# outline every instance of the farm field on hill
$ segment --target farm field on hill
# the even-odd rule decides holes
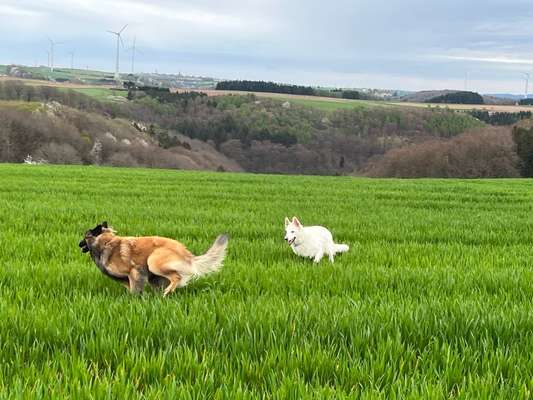
[[[80,167],[14,165],[0,164],[0,398],[153,398],[345,398],[366,395],[376,398],[528,397],[533,389],[533,323],[532,210],[533,190],[528,180],[382,180]],[[132,297],[119,285],[102,275],[77,245],[84,231],[105,219],[123,235],[159,235],[179,239],[196,254],[204,253],[219,232],[228,232],[231,237],[225,265],[220,273],[194,282],[165,299],[149,290],[140,297]],[[294,255],[283,240],[283,217],[297,215],[304,224],[321,224],[330,228],[337,242],[350,244],[350,252],[337,257],[333,265],[324,260],[318,265]]]
[[[483,110],[497,112],[510,112],[531,111],[533,108],[530,106],[489,105],[449,104],[417,103],[412,102],[390,101],[359,100],[303,95],[296,95],[276,93],[258,92],[251,92],[220,90],[196,90],[205,93],[209,96],[214,96],[231,94],[240,95],[253,94],[258,97],[274,98],[279,100],[290,101],[299,104],[309,106],[327,111],[333,111],[339,109],[347,109],[369,107],[388,107],[445,108],[462,111],[475,110]],[[184,92],[188,90],[179,90],[179,92]]]
[[[339,109],[354,109],[375,106],[386,106],[388,103],[368,100],[352,100],[339,98],[302,95],[295,95],[279,93],[257,92],[251,92],[227,90],[206,90],[200,89],[195,91],[206,93],[209,96],[238,95],[243,95],[252,94],[259,98],[271,98],[283,101],[287,101],[304,106],[308,106],[326,111],[333,111]],[[180,93],[190,91],[185,89],[180,89],[176,91]]]
[[[397,106],[410,107],[421,107],[428,108],[426,107],[436,108],[448,108],[454,110],[460,111],[481,110],[492,112],[505,112],[512,113],[532,111],[533,107],[524,105],[493,105],[489,104],[477,105],[462,104],[424,103],[402,102],[390,102],[386,104]]]

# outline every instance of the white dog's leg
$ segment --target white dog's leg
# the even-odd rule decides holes
[[[314,262],[317,263],[319,263],[323,257],[324,253],[323,249],[319,250],[316,254],[314,258]]]
[[[334,263],[334,259],[335,251],[334,247],[331,243],[331,245],[327,245],[326,253],[328,254],[329,261],[332,263]]]

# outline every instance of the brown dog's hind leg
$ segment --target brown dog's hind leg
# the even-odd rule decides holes
[[[181,279],[180,275],[177,273],[173,272],[171,273],[170,273],[165,276],[170,282],[170,283],[166,288],[163,295],[166,296],[174,291],[179,284]]]
[[[132,268],[130,274],[128,275],[129,281],[129,289],[132,294],[141,294],[148,278],[148,273],[146,269],[142,269]]]
[[[179,255],[174,251],[167,249],[156,249],[150,256],[147,261],[149,272],[165,279],[163,280],[168,283],[164,291],[163,295],[166,296],[174,291],[179,286],[181,279],[179,268],[183,263]]]

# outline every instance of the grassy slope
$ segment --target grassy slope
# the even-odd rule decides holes
[[[340,398],[358,393],[423,397],[468,396],[478,398],[489,396],[516,397],[532,391],[533,347],[533,273],[531,260],[533,190],[529,181],[385,180],[247,175],[83,167],[45,167],[0,165],[0,244],[0,395],[83,399],[90,390],[95,398],[131,396],[140,393],[153,399],[270,396],[299,398],[313,395]],[[157,234],[181,239],[196,253],[204,251],[219,232],[228,231],[231,235],[229,255],[222,273],[197,281],[166,300],[151,292],[133,299],[119,285],[102,276],[76,246],[84,230],[104,218],[125,235]],[[299,215],[304,223],[327,224],[338,240],[352,245],[350,253],[338,257],[334,266],[324,262],[318,266],[294,256],[283,242],[283,216]]]
[[[11,108],[16,109],[22,111],[26,111],[30,112],[35,111],[41,107],[41,103],[39,102],[16,101],[12,101],[0,100],[0,108]]]
[[[128,92],[125,90],[117,90],[106,88],[74,88],[73,90],[95,98],[99,100],[108,100],[114,96],[122,97],[126,97]]]
[[[49,67],[42,66],[36,67],[22,66],[18,66],[19,69],[51,79],[71,79],[82,80],[88,83],[95,82],[101,79],[113,79],[113,73],[83,69],[73,69],[57,67],[52,72]],[[8,66],[1,66],[5,69]]]
[[[295,99],[287,98],[288,101],[301,105],[316,108],[325,111],[334,111],[340,109],[353,109],[370,107],[380,105],[376,102],[357,100],[345,100],[331,101],[320,99],[315,100],[307,99]]]

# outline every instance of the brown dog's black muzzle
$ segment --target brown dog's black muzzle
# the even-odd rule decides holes
[[[89,252],[89,248],[85,239],[83,239],[83,240],[79,242],[79,247],[80,247],[82,252],[84,253]]]

